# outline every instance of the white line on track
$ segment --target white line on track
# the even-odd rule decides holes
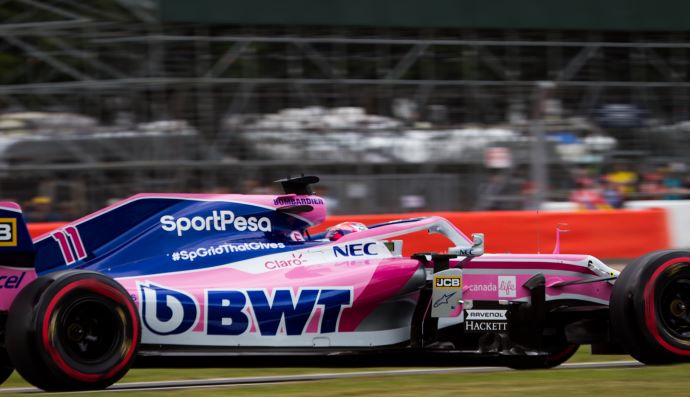
[[[218,378],[210,379],[139,382],[133,382],[116,384],[104,390],[74,392],[56,393],[50,394],[74,394],[100,392],[102,393],[159,390],[193,389],[198,388],[231,387],[261,385],[276,383],[287,383],[360,377],[370,377],[393,376],[441,374],[460,373],[484,373],[514,371],[505,367],[454,367],[446,368],[409,369],[370,371],[304,374],[249,377]],[[644,365],[636,361],[608,361],[604,362],[573,363],[561,365],[555,369],[583,369],[639,367]],[[20,388],[0,388],[0,394],[15,393],[42,393],[40,389],[28,387]]]

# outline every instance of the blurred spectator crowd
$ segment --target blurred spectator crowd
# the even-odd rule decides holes
[[[134,163],[143,159],[173,170],[182,160],[195,164],[208,159],[240,166],[244,160],[265,164],[252,170],[250,178],[241,169],[205,184],[196,183],[194,173],[176,175],[162,181],[173,185],[157,184],[159,176],[147,177],[140,169],[116,175],[106,167],[98,175],[103,182],[120,183],[123,188],[108,189],[77,180],[70,171],[65,178],[78,194],[55,194],[55,189],[42,189],[32,177],[26,179],[27,190],[18,195],[27,217],[32,222],[69,221],[134,193],[147,190],[216,193],[280,194],[280,187],[271,183],[271,175],[282,166],[298,166],[301,172],[312,172],[318,166],[333,178],[316,187],[316,193],[326,198],[330,213],[395,212],[454,210],[526,209],[535,207],[531,200],[536,196],[529,168],[539,158],[550,170],[548,199],[568,200],[582,209],[619,209],[629,200],[671,200],[690,199],[690,170],[684,156],[690,148],[690,122],[639,130],[599,128],[587,117],[547,118],[537,125],[525,119],[494,125],[450,125],[413,121],[409,117],[368,114],[363,107],[312,107],[284,109],[272,114],[237,114],[224,119],[220,128],[227,139],[207,140],[185,120],[167,120],[136,124],[122,119],[109,126],[100,125],[96,119],[76,114],[29,112],[0,114],[0,165],[47,169],[53,164],[111,164]],[[436,188],[445,186],[443,193],[431,194],[427,182]],[[60,178],[47,174],[42,182],[54,182]],[[637,159],[617,160],[619,155],[635,155]],[[539,141],[545,147],[540,155],[535,149]],[[8,175],[13,187],[20,186]],[[388,175],[379,175],[382,168]]]
[[[613,166],[608,172],[597,174],[585,168],[578,168],[574,170],[573,175],[576,186],[569,196],[570,200],[578,205],[582,209],[609,209],[622,208],[625,202],[629,200],[677,200],[690,198],[690,174],[686,163],[671,163],[667,165],[653,168],[645,167],[642,163],[638,165],[619,163]],[[641,171],[636,167],[642,167]]]

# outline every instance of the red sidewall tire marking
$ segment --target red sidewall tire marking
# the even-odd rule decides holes
[[[644,302],[645,320],[646,326],[653,337],[663,348],[672,353],[684,356],[690,356],[690,350],[684,350],[670,344],[664,339],[661,336],[656,319],[655,296],[655,283],[658,278],[666,269],[675,264],[685,262],[690,264],[690,258],[684,257],[669,260],[655,270],[650,279],[645,287],[643,295]]]
[[[569,346],[563,350],[553,355],[549,356],[548,355],[548,360],[553,362],[557,362],[568,355],[572,354],[573,352],[579,348],[579,345],[575,344]]]
[[[44,347],[57,365],[64,373],[76,380],[87,382],[93,382],[112,376],[126,366],[133,356],[139,336],[138,324],[136,320],[137,316],[136,312],[126,297],[124,297],[120,291],[113,287],[94,279],[81,279],[67,285],[54,295],[48,305],[43,319],[42,334],[42,340]],[[50,335],[49,331],[50,319],[59,300],[65,295],[76,288],[83,288],[105,296],[125,306],[129,313],[132,320],[132,344],[129,350],[121,361],[109,371],[105,374],[91,374],[82,372],[73,368],[65,362],[63,358],[57,350],[50,342]]]

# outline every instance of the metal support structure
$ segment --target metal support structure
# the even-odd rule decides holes
[[[531,173],[532,191],[532,199],[528,209],[537,210],[541,208],[543,202],[547,200],[549,188],[548,161],[546,150],[546,140],[543,122],[545,101],[548,99],[550,93],[555,87],[554,83],[550,82],[541,82],[536,85],[534,109],[531,123],[532,149]]]
[[[689,101],[687,90],[679,89],[690,85],[681,78],[687,74],[688,62],[668,52],[690,48],[690,37],[685,41],[675,33],[666,40],[620,39],[624,33],[591,35],[589,42],[581,38],[569,40],[568,32],[544,32],[542,40],[513,31],[505,32],[504,39],[487,39],[472,31],[459,31],[457,38],[435,37],[433,30],[425,30],[415,37],[406,32],[364,36],[353,29],[333,28],[340,34],[311,35],[304,28],[296,35],[269,35],[270,29],[257,27],[210,27],[202,30],[156,23],[154,3],[147,1],[114,0],[95,6],[69,0],[60,0],[49,5],[30,0],[10,1],[38,14],[42,20],[0,24],[0,43],[10,44],[10,54],[22,59],[28,56],[41,62],[20,76],[0,75],[0,95],[13,95],[13,101],[29,104],[40,101],[32,97],[81,95],[100,105],[96,112],[102,114],[112,111],[103,96],[131,96],[134,89],[149,101],[130,105],[140,119],[161,113],[147,108],[169,109],[168,114],[179,114],[192,120],[208,119],[198,113],[207,109],[182,104],[179,99],[197,95],[200,86],[221,87],[222,93],[204,88],[205,101],[220,103],[213,109],[226,109],[233,91],[242,96],[241,102],[260,112],[272,112],[292,104],[334,103],[350,106],[364,106],[377,114],[399,96],[425,104],[453,107],[449,114],[451,122],[495,122],[505,114],[510,98],[527,96],[536,81],[554,80],[567,89],[567,97],[559,98],[572,114],[587,115],[593,106],[620,99],[620,92],[660,90],[673,91],[674,100],[660,106],[661,117],[690,106],[677,106]],[[641,68],[656,70],[653,76],[637,80],[612,72],[598,73],[595,58],[606,58],[611,50],[645,54]],[[620,70],[627,70],[625,58],[616,56],[603,66],[620,62]],[[466,98],[458,87],[470,87],[473,99]],[[474,67],[463,67],[470,52],[475,60]],[[53,76],[42,83],[35,76]],[[214,111],[213,117],[224,118],[225,114]],[[250,93],[238,87],[255,87]],[[211,65],[202,72],[199,64]]]

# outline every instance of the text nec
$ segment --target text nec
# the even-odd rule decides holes
[[[376,251],[371,248],[377,244],[372,242],[370,243],[366,243],[350,244],[342,246],[333,246],[333,252],[336,257],[354,257],[369,256],[373,256],[377,255]]]
[[[274,336],[280,333],[288,335],[302,335],[316,308],[321,308],[320,334],[336,332],[342,310],[352,305],[352,291],[348,289],[301,289],[295,297],[290,289],[276,289],[272,295],[264,290],[207,290],[205,294],[206,322],[205,327],[207,335],[240,335],[250,331],[252,323],[256,324],[256,328],[262,336]],[[151,284],[146,285],[142,284],[140,288],[142,299],[142,319],[146,327],[152,332],[159,335],[168,335],[179,334],[189,331],[196,323],[200,316],[200,309],[193,297],[185,293]],[[281,332],[281,324],[285,325]]]
[[[459,277],[437,277],[435,280],[435,286],[438,287],[460,287],[461,285],[461,281]]]

